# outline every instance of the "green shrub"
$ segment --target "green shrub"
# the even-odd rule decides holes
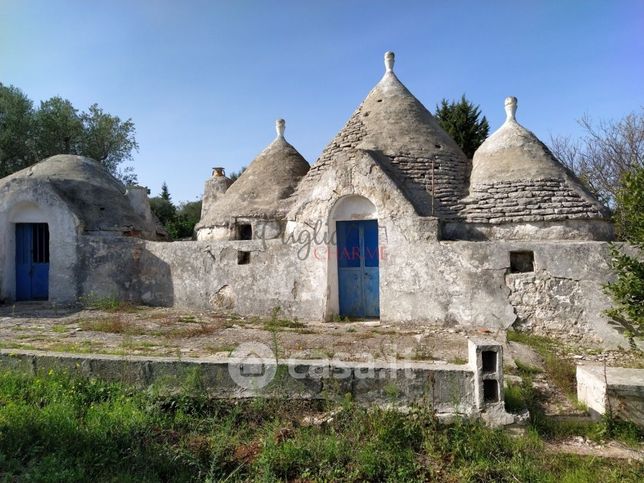
[[[501,430],[492,430],[478,422],[459,420],[448,426],[441,425],[428,409],[416,407],[405,413],[377,408],[367,409],[346,401],[321,425],[307,426],[302,424],[303,416],[330,410],[328,403],[278,400],[223,401],[209,398],[198,380],[190,380],[182,393],[161,395],[153,391],[135,390],[122,385],[52,373],[36,377],[0,372],[0,481],[289,481],[530,481],[538,482],[573,481],[591,475],[595,481],[616,482],[639,481],[641,466],[633,463],[546,453],[539,433],[531,430],[526,436],[512,437]],[[606,426],[606,430],[621,435],[628,430],[615,426]]]

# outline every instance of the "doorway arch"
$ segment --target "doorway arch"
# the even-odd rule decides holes
[[[328,257],[328,294],[327,314],[330,319],[337,315],[341,317],[370,318],[380,317],[380,293],[379,274],[380,256],[378,230],[378,215],[376,207],[369,199],[358,195],[349,195],[341,198],[336,202],[330,211],[328,223],[329,232],[333,234],[331,238],[333,245],[329,253],[333,255]]]

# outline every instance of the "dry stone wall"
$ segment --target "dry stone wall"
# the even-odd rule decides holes
[[[591,202],[575,190],[571,188],[565,179],[547,178],[538,180],[520,181],[501,181],[489,184],[480,184],[472,187],[470,196],[463,200],[464,207],[461,214],[467,222],[478,223],[506,223],[551,221],[581,219],[600,219],[604,217],[596,204]]]

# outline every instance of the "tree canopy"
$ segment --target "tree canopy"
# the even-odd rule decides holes
[[[551,137],[550,148],[557,158],[575,173],[592,193],[612,209],[619,210],[618,193],[623,185],[624,175],[644,167],[644,106],[638,111],[632,112],[617,121],[609,120],[594,121],[587,115],[581,118],[578,122],[582,129],[582,136],[578,139],[562,136]]]
[[[443,98],[440,104],[436,106],[436,111],[435,115],[441,126],[461,148],[468,158],[472,158],[474,153],[487,137],[489,132],[489,125],[485,116],[481,116],[481,112],[479,106],[473,104],[463,95],[459,101],[449,101]]]
[[[108,171],[125,182],[135,182],[136,178],[131,167],[122,168],[123,163],[132,160],[133,153],[139,149],[135,137],[135,126],[131,119],[124,120],[105,112],[96,104],[91,105],[87,111],[78,111],[69,100],[56,96],[41,102],[38,108],[34,108],[33,102],[17,87],[0,84],[0,177],[6,176],[50,156],[58,154],[75,154],[87,156],[103,164]]]
[[[168,233],[171,239],[176,240],[193,238],[195,225],[200,221],[201,213],[202,201],[186,202],[180,203],[176,206],[173,204],[171,195],[168,188],[167,183],[163,182],[160,194],[150,199],[151,208],[153,212],[157,217]]]

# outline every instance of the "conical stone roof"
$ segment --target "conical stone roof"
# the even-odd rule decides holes
[[[355,157],[357,150],[373,151],[379,159],[384,159],[383,168],[397,183],[421,215],[444,215],[454,212],[460,199],[465,195],[470,163],[460,148],[440,126],[436,119],[402,83],[393,72],[394,54],[388,51],[385,55],[385,74],[355,111],[342,129],[324,150],[297,190],[303,194],[312,189],[326,170],[334,168],[335,161],[339,154],[344,154],[350,159]],[[435,195],[435,204],[431,200],[431,194]]]
[[[608,214],[605,208],[585,190],[579,180],[557,160],[547,147],[531,132],[518,123],[515,116],[517,104],[516,97],[507,97],[505,103],[507,118],[504,124],[484,142],[474,154],[471,178],[470,194],[464,201],[465,206],[462,213],[468,221],[494,223],[549,221],[576,219],[605,219]]]
[[[226,225],[235,218],[247,217],[249,218],[282,219],[288,209],[288,198],[294,191],[297,185],[305,174],[309,171],[310,165],[294,147],[285,140],[284,136],[285,122],[281,119],[276,122],[277,138],[270,144],[255,158],[241,175],[210,208],[199,223],[198,228]]]

